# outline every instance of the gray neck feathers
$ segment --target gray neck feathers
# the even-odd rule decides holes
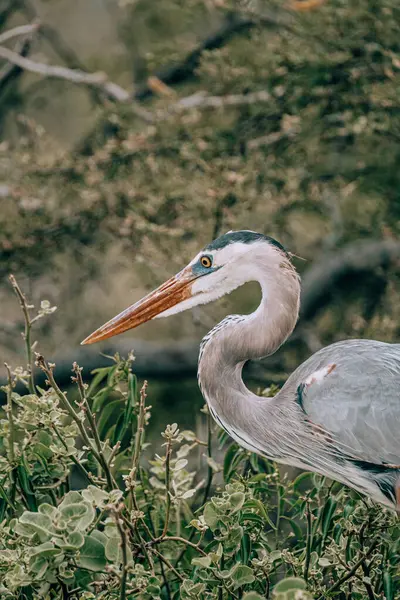
[[[261,402],[263,419],[268,416],[267,403],[272,407],[272,403],[253,394],[244,384],[242,378],[242,367],[247,360],[260,358],[274,353],[293,331],[298,317],[300,290],[300,285],[298,275],[288,260],[279,252],[279,260],[271,263],[270,257],[256,256],[252,271],[256,274],[262,290],[262,300],[256,311],[246,316],[235,315],[226,318],[219,324],[204,338],[200,354],[198,374],[200,387],[214,417],[238,442],[254,451],[259,451],[254,445],[254,428],[258,428],[257,416]],[[246,444],[246,440],[251,438],[251,442]]]

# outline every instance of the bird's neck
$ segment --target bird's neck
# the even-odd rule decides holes
[[[264,403],[263,412],[265,416],[265,401],[254,394],[244,385],[242,378],[242,367],[247,360],[260,358],[274,353],[288,337],[294,329],[298,316],[300,292],[299,278],[290,263],[285,263],[278,272],[260,271],[258,278],[262,292],[262,300],[257,310],[249,315],[228,317],[220,323],[204,338],[200,354],[198,374],[200,387],[214,417],[233,437],[232,428],[238,432],[238,442],[241,435],[246,436],[254,425],[252,421],[256,416],[260,401]],[[242,439],[241,444],[246,446]]]

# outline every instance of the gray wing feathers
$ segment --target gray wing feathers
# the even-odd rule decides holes
[[[316,353],[295,371],[286,384],[292,392],[300,385],[302,390],[301,404],[304,411],[311,422],[320,426],[329,433],[339,450],[363,461],[400,465],[400,344],[390,344],[367,340],[351,340],[331,345]],[[333,364],[336,365],[329,374],[312,383],[306,384],[312,374]]]

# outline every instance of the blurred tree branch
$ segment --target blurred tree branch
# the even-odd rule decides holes
[[[4,65],[0,70],[0,93],[4,91],[7,87],[11,81],[15,81],[23,72],[24,70],[19,66],[14,63],[9,62]],[[23,58],[28,56],[32,43],[32,37],[35,30],[33,29],[30,34],[29,32],[21,38],[17,43],[14,49],[14,53]]]
[[[87,73],[77,69],[71,69],[66,67],[49,65],[37,62],[23,56],[7,48],[0,46],[0,57],[16,65],[21,68],[45,77],[52,77],[66,80],[73,83],[82,84],[95,87],[100,89],[109,97],[120,102],[126,102],[130,100],[130,94],[120,86],[112,82],[108,81],[107,76],[103,72]]]
[[[183,82],[192,77],[199,64],[204,51],[217,49],[230,41],[234,35],[242,33],[261,24],[272,27],[281,26],[280,20],[272,16],[267,16],[263,17],[262,22],[254,16],[244,16],[239,13],[230,12],[226,15],[218,29],[207,36],[189,53],[179,62],[163,67],[152,75],[167,85],[174,85]],[[134,94],[135,100],[143,100],[155,94],[154,89],[148,79],[147,81],[137,88]]]

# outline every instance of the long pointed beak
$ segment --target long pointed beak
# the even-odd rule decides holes
[[[192,296],[191,285],[196,278],[192,271],[191,267],[187,267],[150,293],[142,299],[125,310],[106,323],[81,342],[82,345],[95,343],[108,338],[119,334],[136,327],[148,321],[161,313]]]

